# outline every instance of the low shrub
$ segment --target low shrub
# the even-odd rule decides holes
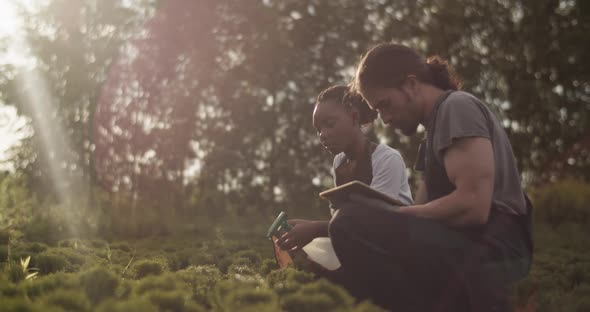
[[[536,219],[555,227],[563,223],[571,222],[586,225],[590,224],[590,184],[574,180],[564,180],[535,189],[531,193],[535,208],[534,213]]]
[[[5,266],[4,268],[4,272],[9,281],[13,283],[17,283],[25,279],[27,275],[27,272],[22,268],[21,263],[16,261],[10,260]]]
[[[97,303],[109,297],[113,297],[115,295],[116,289],[119,283],[119,278],[114,273],[103,268],[97,268],[84,273],[80,277],[80,283],[90,301],[93,303]]]
[[[41,306],[35,303],[28,301],[24,298],[2,298],[2,311],[5,312],[53,312],[64,311],[58,308],[52,307]]]
[[[232,277],[235,277],[239,275],[252,276],[256,274],[257,274],[257,272],[254,265],[251,260],[247,258],[243,258],[239,257],[239,258],[234,259],[232,264],[229,266],[228,271],[228,275]]]
[[[4,230],[0,229],[0,245],[8,245],[10,241],[10,234],[8,230]]]
[[[210,296],[211,291],[222,278],[222,274],[215,266],[191,266],[185,269],[175,272],[176,277],[185,283],[190,287],[192,294],[192,299],[196,302],[205,307],[211,307]]]
[[[169,267],[171,271],[175,271],[179,270],[184,269],[191,265],[191,261],[193,254],[191,250],[183,250],[176,252],[170,253],[167,255],[167,259]]]
[[[239,301],[240,303],[240,298],[248,298],[249,290],[257,290],[268,289],[265,285],[258,281],[252,280],[244,281],[231,279],[229,280],[225,280],[219,281],[210,293],[209,301],[211,304],[214,310],[229,311],[234,311],[236,308]],[[255,305],[260,309],[259,303],[265,299],[256,300],[256,295],[252,295],[252,300],[251,305]],[[271,292],[273,296],[276,294]],[[267,293],[267,290],[262,292]]]
[[[158,307],[160,311],[177,311],[181,312],[185,310],[185,298],[183,293],[179,291],[157,291],[147,294],[148,300],[154,305]]]
[[[41,253],[47,250],[48,246],[46,244],[35,242],[31,243],[25,244],[23,249],[27,252],[31,253],[32,254],[36,254]]]
[[[105,240],[95,239],[91,239],[89,243],[92,248],[106,248],[107,246],[107,242],[103,241]]]
[[[19,286],[22,290],[29,298],[34,299],[41,296],[48,294],[58,289],[79,289],[78,277],[72,273],[59,272],[45,276],[41,276],[37,278],[32,282],[22,283]]]
[[[275,290],[281,296],[286,294],[293,293],[299,289],[303,285],[308,283],[314,280],[314,274],[290,268],[285,268],[287,269],[273,271],[268,275],[266,279],[269,287]]]
[[[51,245],[55,245],[60,240],[68,236],[65,220],[59,220],[53,217],[51,217],[45,214],[40,214],[34,216],[31,220],[23,229],[23,234],[27,241],[32,241],[45,243]]]
[[[0,262],[4,262],[8,260],[9,254],[9,246],[7,245],[0,245]]]
[[[145,298],[134,298],[129,300],[123,301],[108,300],[104,302],[98,307],[97,311],[100,312],[159,312],[158,308],[152,304]]]
[[[260,265],[262,261],[259,253],[251,249],[247,250],[243,250],[238,252],[233,255],[234,258],[240,258],[247,259],[251,265],[255,266],[259,266]]]
[[[282,302],[282,308],[290,312],[300,312],[313,310],[320,311],[338,311],[353,307],[354,302],[354,298],[349,295],[344,289],[325,280],[322,279],[315,282],[300,287],[297,291],[286,296]]]
[[[23,297],[24,295],[24,291],[19,287],[15,284],[7,280],[5,276],[1,275],[0,276],[0,297]]]
[[[264,276],[268,275],[270,272],[279,268],[276,262],[276,260],[272,259],[264,259],[262,262],[262,264],[260,270],[260,274],[262,274]]]
[[[172,273],[168,273],[160,276],[149,276],[141,280],[139,284],[135,288],[135,293],[138,295],[142,295],[152,291],[172,291],[176,290],[180,288],[175,277]]]
[[[245,287],[235,289],[228,293],[223,304],[226,311],[266,311],[271,312],[280,310],[278,296],[268,288],[252,287],[247,288]]]
[[[168,270],[167,261],[160,259],[143,259],[139,260],[132,265],[132,271],[131,269],[132,274],[135,279],[141,279],[147,276],[152,275],[160,275]]]
[[[115,298],[119,299],[120,300],[124,300],[129,299],[131,295],[133,292],[133,285],[132,281],[126,280],[122,280],[117,288],[115,292]]]
[[[77,312],[81,312],[90,311],[90,303],[84,294],[80,293],[79,291],[67,290],[62,290],[60,289],[44,297],[41,301],[51,306],[55,306],[61,308],[66,311]]]
[[[125,252],[129,252],[132,250],[131,248],[127,243],[123,242],[117,242],[110,245],[111,250],[112,249],[117,249]]]
[[[31,267],[37,268],[41,274],[47,274],[56,272],[64,270],[68,272],[67,268],[71,265],[65,256],[52,250],[50,250],[31,257]]]

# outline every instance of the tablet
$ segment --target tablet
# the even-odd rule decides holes
[[[388,195],[377,190],[372,188],[366,184],[360,181],[352,181],[347,183],[331,189],[321,192],[319,195],[321,198],[332,202],[340,200],[347,200],[349,195],[354,193],[359,194],[365,196],[369,198],[373,198],[382,200],[392,205],[397,206],[406,206],[402,202]]]

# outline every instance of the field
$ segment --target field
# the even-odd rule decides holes
[[[67,239],[52,245],[22,240],[11,241],[2,236],[1,258],[11,260],[2,262],[3,270],[0,279],[0,299],[3,311],[268,311],[379,311],[377,307],[367,302],[357,303],[341,288],[324,280],[319,280],[302,268],[277,270],[269,241],[264,238],[265,226],[261,224],[254,226],[242,226],[248,222],[236,219],[232,224],[204,225],[199,229],[180,234],[134,240],[116,240],[108,242],[100,239]],[[536,249],[534,266],[529,277],[514,287],[514,306],[524,306],[532,295],[537,311],[590,311],[590,243],[588,226],[567,222],[555,227],[542,221],[535,225]]]

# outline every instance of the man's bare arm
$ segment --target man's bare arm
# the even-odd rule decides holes
[[[424,204],[427,202],[428,198],[428,192],[426,184],[424,180],[420,177],[418,182],[417,183],[417,188],[415,196],[414,201],[416,205],[420,204]]]
[[[494,157],[490,139],[479,137],[457,139],[446,151],[444,155],[444,163],[450,182],[455,186],[455,190],[448,195],[428,203],[405,207],[401,207],[399,211],[422,217],[440,219],[454,225],[477,225],[486,223],[490,212],[494,180]]]

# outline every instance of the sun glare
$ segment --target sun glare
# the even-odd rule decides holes
[[[15,13],[15,9],[12,2],[0,1],[0,40],[5,40],[8,44],[6,50],[0,52],[0,65],[2,64],[13,63],[9,56],[12,54],[12,47],[11,42],[20,25],[18,17]],[[0,105],[0,161],[6,158],[5,151],[16,144],[17,144],[18,138],[14,128],[12,126],[17,117],[14,109]],[[0,166],[0,169],[9,169],[4,166]]]
[[[68,150],[69,140],[62,127],[59,123],[52,123],[46,116],[50,116],[54,110],[50,90],[42,74],[30,61],[34,56],[30,54],[31,50],[27,38],[23,32],[22,20],[19,16],[15,2],[0,0],[0,41],[4,47],[0,51],[0,66],[8,64],[12,65],[16,73],[16,82],[22,89],[22,101],[27,110],[33,113],[31,117],[36,124],[39,131],[38,135],[42,146],[48,156],[48,165],[50,174],[57,191],[60,201],[67,201],[72,198],[73,193],[70,189],[78,185],[68,174],[67,169],[62,167],[62,163],[72,163],[64,151]],[[0,147],[5,149],[0,152],[0,156],[4,156],[5,150],[15,143],[16,138],[19,134],[6,127],[0,127],[0,131],[9,133],[1,133],[3,138]],[[20,1],[25,10],[33,10],[38,7],[41,1]],[[5,119],[19,118],[10,114],[10,110],[0,103],[0,107],[3,111]]]
[[[19,27],[19,20],[16,14],[14,6],[12,2],[0,1],[0,36],[5,37],[3,36],[14,34]]]

